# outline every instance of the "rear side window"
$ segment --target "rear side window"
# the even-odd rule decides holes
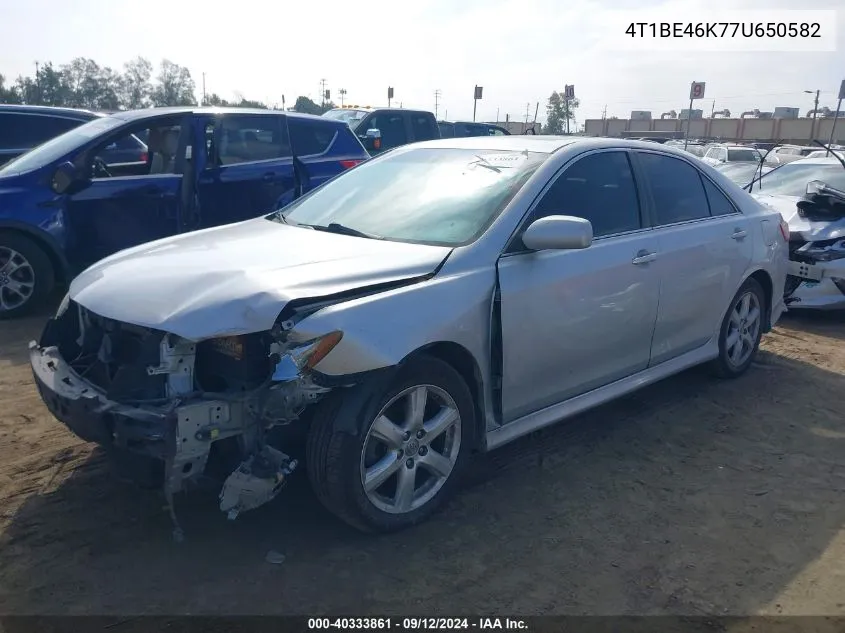
[[[0,149],[30,149],[44,142],[80,125],[86,121],[53,116],[18,113],[3,113],[0,117]]]
[[[439,130],[442,138],[453,138],[455,135],[454,125],[447,123],[439,123]]]
[[[388,112],[380,112],[371,118],[368,129],[374,128],[380,130],[381,136],[382,148],[387,149],[403,145],[409,142],[405,126],[405,121],[402,113]]]
[[[216,143],[220,165],[226,165],[286,158],[291,156],[290,144],[285,129],[283,118],[278,116],[246,115],[227,115],[222,118]]]
[[[732,214],[737,212],[735,208],[728,198],[708,179],[703,176],[701,176],[710,210],[711,216],[719,216]]]
[[[534,211],[533,220],[552,215],[568,215],[584,218],[591,222],[595,237],[635,230],[641,227],[640,207],[635,183],[627,155],[623,152],[601,152],[581,158],[564,170],[540,201]]]
[[[673,157],[649,153],[639,153],[639,160],[649,183],[655,208],[657,226],[710,217],[708,201],[698,171],[686,162]]]
[[[439,137],[436,123],[432,117],[420,114],[411,114],[411,120],[414,137],[416,141],[431,140]]]
[[[305,156],[321,154],[329,148],[337,134],[337,130],[334,124],[328,125],[319,122],[291,117],[288,121],[288,129],[293,150],[297,156]]]

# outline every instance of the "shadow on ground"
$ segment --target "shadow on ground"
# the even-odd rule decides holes
[[[361,536],[326,514],[313,498],[300,474],[274,503],[229,522],[217,511],[215,498],[204,492],[178,502],[188,541],[178,546],[170,540],[170,525],[158,494],[139,491],[111,480],[103,456],[95,450],[50,463],[52,480],[66,479],[46,492],[34,490],[11,517],[0,541],[0,612],[89,614],[172,613],[267,614],[398,613],[741,614],[778,609],[778,595],[825,552],[845,522],[842,494],[845,487],[845,376],[764,352],[750,373],[737,381],[716,381],[696,369],[476,459],[459,495],[428,523],[401,533],[378,537]],[[264,561],[269,549],[287,555],[281,566]]]

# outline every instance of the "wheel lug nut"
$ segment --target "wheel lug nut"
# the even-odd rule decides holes
[[[418,439],[422,439],[425,435],[425,431],[421,429],[417,431],[416,435]]]
[[[406,431],[403,436],[403,439],[406,441],[410,439],[410,433]]]
[[[406,467],[410,469],[414,467],[414,460],[412,459],[408,459],[406,462]]]
[[[424,447],[420,447],[419,451],[419,455],[421,456],[425,456],[427,453],[427,447],[423,446]]]
[[[400,458],[404,456],[404,451],[403,449],[399,449],[398,452],[398,457],[400,457]]]

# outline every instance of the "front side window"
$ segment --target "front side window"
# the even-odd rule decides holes
[[[641,153],[638,158],[649,183],[654,204],[657,225],[665,225],[710,217],[708,202],[701,179],[697,170],[685,161],[673,157],[650,153]]]
[[[405,120],[401,113],[389,113],[383,112],[373,116],[367,125],[367,129],[376,129],[380,130],[381,136],[381,144],[384,149],[401,146],[409,142],[405,126]],[[363,129],[358,131],[364,133],[367,131]]]
[[[540,200],[532,215],[532,221],[551,215],[567,215],[587,219],[592,223],[594,237],[600,237],[641,228],[641,216],[637,190],[627,153],[617,151],[596,153],[580,159],[565,169]]]
[[[281,213],[267,217],[288,223],[326,227],[333,223],[387,240],[456,246],[476,240],[548,156],[544,153],[485,151],[444,148],[420,148],[389,153],[380,158],[368,161],[345,173],[289,205]]]

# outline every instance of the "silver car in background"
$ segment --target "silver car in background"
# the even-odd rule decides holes
[[[42,397],[54,415],[82,437],[161,465],[161,483],[169,497],[203,473],[216,449],[238,458],[221,491],[220,508],[232,518],[273,498],[301,458],[318,498],[335,514],[364,531],[390,531],[422,521],[454,491],[471,452],[491,450],[529,433],[703,362],[725,377],[739,376],[749,368],[762,336],[781,317],[787,258],[786,229],[779,216],[692,155],[652,143],[600,138],[501,136],[439,140],[397,148],[352,169],[276,213],[253,220],[161,240],[114,254],[81,274],[39,340],[30,344],[31,365]],[[269,429],[306,432],[305,454],[296,456]]]

